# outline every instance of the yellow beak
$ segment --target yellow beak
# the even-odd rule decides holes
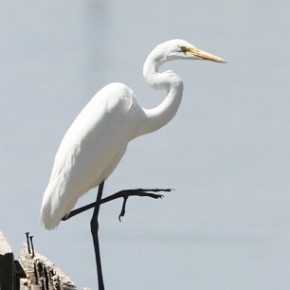
[[[225,63],[226,61],[223,59],[219,57],[205,51],[201,50],[197,48],[188,48],[188,51],[192,53],[193,55],[201,60],[205,60],[217,62],[221,63]]]

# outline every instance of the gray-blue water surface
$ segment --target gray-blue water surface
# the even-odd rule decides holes
[[[289,49],[289,3],[285,0],[278,2],[210,0],[200,1],[107,1],[77,0],[63,1],[15,1],[2,3],[0,13],[0,84],[1,180],[0,227],[17,253],[24,240],[24,232],[29,231],[35,236],[35,248],[59,266],[81,287],[86,286],[97,290],[95,265],[89,227],[90,213],[61,224],[57,230],[49,232],[39,226],[39,211],[43,192],[48,181],[55,153],[65,131],[79,111],[102,86],[112,81],[121,81],[132,87],[140,104],[145,107],[152,107],[160,103],[165,93],[152,91],[142,79],[142,65],[147,55],[156,44],[172,38],[183,38],[227,60],[227,65],[203,62],[178,62],[167,64],[163,69],[173,69],[183,78],[185,86],[184,97],[179,112],[173,121],[160,131],[131,142],[125,157],[106,184],[106,195],[125,188],[146,187],[168,187],[176,189],[162,200],[131,199],[128,203],[127,214],[120,224],[117,218],[121,205],[119,200],[101,208],[101,248],[106,289],[149,289],[242,290],[246,289],[281,290],[289,288],[290,250],[290,146]],[[92,191],[82,198],[79,205],[94,200],[96,192]]]

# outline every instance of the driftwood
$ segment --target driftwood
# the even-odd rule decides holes
[[[0,289],[3,290],[77,290],[76,286],[73,282],[61,269],[56,266],[44,256],[35,251],[32,244],[32,237],[28,236],[23,246],[18,260],[14,259],[13,251],[1,231],[0,233]]]
[[[16,289],[16,284],[15,286],[16,280],[16,271],[14,263],[14,258],[12,250],[9,244],[4,237],[1,231],[0,234],[0,289],[2,290],[7,289],[12,290]]]

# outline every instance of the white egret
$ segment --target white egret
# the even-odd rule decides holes
[[[64,216],[68,215],[80,197],[90,189],[99,186],[99,190],[94,215],[91,222],[92,234],[94,230],[93,226],[97,226],[98,213],[104,181],[108,178],[119,162],[126,150],[128,142],[137,137],[157,130],[169,122],[174,116],[177,111],[181,101],[183,92],[183,82],[177,74],[170,70],[163,72],[159,72],[160,66],[167,61],[179,59],[206,60],[223,63],[223,59],[201,50],[184,40],[176,39],[161,43],[150,53],[145,62],[143,69],[143,74],[148,84],[154,89],[167,91],[167,95],[160,105],[152,109],[145,109],[139,106],[131,89],[126,85],[119,83],[111,83],[100,90],[83,109],[67,131],[61,143],[56,155],[50,179],[44,194],[41,209],[41,224],[47,229],[52,229],[56,227]],[[104,289],[102,280],[98,288]],[[98,249],[98,241],[94,244]]]

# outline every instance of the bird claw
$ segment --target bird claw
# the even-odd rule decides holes
[[[158,189],[137,189],[125,190],[119,193],[122,193],[124,199],[123,202],[120,214],[119,214],[118,218],[121,223],[123,217],[125,216],[126,208],[126,204],[129,197],[134,195],[137,196],[145,196],[150,197],[156,199],[161,199],[165,196],[164,195],[153,193],[156,192],[161,192],[159,191],[169,192],[173,190],[171,189],[160,189],[156,188]]]
[[[120,222],[122,221],[121,218],[125,216],[126,208],[126,204],[129,196],[124,196],[124,198],[121,211],[118,217]]]
[[[157,199],[159,198],[160,199],[164,198],[164,195],[156,194],[153,195],[152,193],[150,197]]]

